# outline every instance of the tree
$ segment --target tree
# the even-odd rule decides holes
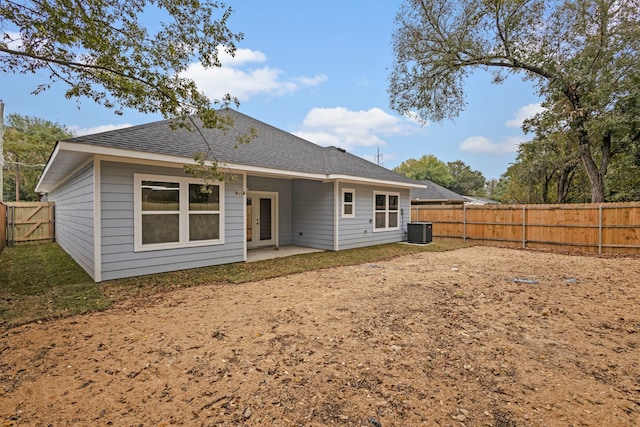
[[[39,118],[12,114],[8,116],[4,139],[5,162],[7,166],[4,185],[4,193],[8,195],[7,200],[19,201],[23,200],[34,201],[39,199],[39,195],[34,191],[40,175],[57,140],[68,138],[72,136],[67,127]]]
[[[509,199],[508,201],[505,195],[507,180],[503,174],[499,179],[493,178],[487,180],[485,188],[486,196],[491,199],[503,203],[513,203]]]
[[[632,119],[617,123],[614,129],[619,135],[625,136],[625,143],[617,148],[622,152],[611,163],[609,173],[605,182],[608,201],[635,201],[640,200],[640,96],[635,96],[627,96],[618,103],[615,115],[623,115],[632,117]],[[640,76],[636,76],[636,88],[640,87]]]
[[[389,88],[391,107],[403,113],[411,111],[424,120],[439,121],[457,116],[465,107],[463,83],[469,72],[479,69],[492,71],[495,83],[503,81],[506,73],[517,73],[534,82],[538,92],[555,109],[557,122],[566,122],[576,142],[576,150],[590,181],[592,202],[604,201],[604,179],[612,153],[610,149],[614,139],[621,137],[615,131],[617,125],[630,119],[616,105],[625,98],[637,97],[638,53],[640,41],[639,0],[406,0],[396,18],[397,28],[393,37],[395,57]]]
[[[461,160],[457,160],[446,164],[453,178],[452,182],[448,188],[449,189],[461,195],[486,197],[485,186],[486,180],[481,171],[473,170]]]
[[[208,0],[64,0],[53,2],[31,0],[21,1],[8,0],[0,2],[0,29],[5,34],[0,41],[0,71],[15,73],[46,73],[51,81],[34,88],[35,94],[45,90],[55,81],[68,86],[65,97],[78,99],[86,97],[121,114],[124,107],[147,113],[159,113],[168,118],[182,118],[181,124],[188,125],[191,114],[197,114],[205,127],[223,127],[228,125],[212,108],[211,101],[198,89],[194,81],[181,75],[192,62],[199,61],[205,68],[220,67],[219,52],[235,54],[235,43],[243,38],[242,34],[234,34],[226,26],[232,10],[223,4]],[[141,25],[142,15],[159,17],[161,21],[153,21],[154,28]],[[228,94],[213,103],[225,106],[238,101]]]
[[[435,183],[448,188],[454,180],[446,164],[433,155],[424,155],[419,159],[409,159],[401,163],[400,165],[393,169],[393,171],[418,181],[429,180]]]
[[[616,202],[627,201],[640,201],[640,159],[632,154],[628,156],[620,156],[613,161],[610,167],[610,172],[607,176],[606,184],[607,196],[607,200]]]
[[[502,197],[512,203],[570,203],[585,202],[589,200],[589,188],[584,170],[579,167],[579,155],[567,148],[566,141],[553,140],[553,136],[560,137],[564,134],[559,135],[549,135],[548,138],[537,137],[530,141],[520,144],[516,160],[501,177],[502,191]]]
[[[529,173],[529,183],[538,179],[541,185],[542,197],[541,203],[554,203],[550,193],[552,184],[556,185],[556,194],[555,203],[567,203],[573,180],[577,173],[580,160],[580,155],[570,129],[562,122],[558,123],[553,109],[549,108],[538,114],[534,117],[525,121],[523,128],[526,132],[533,129],[536,135],[533,140],[520,145],[516,162],[522,164],[522,170]]]

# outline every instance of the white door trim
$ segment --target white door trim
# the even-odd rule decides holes
[[[246,195],[247,200],[251,198],[252,200],[252,213],[251,218],[254,222],[253,226],[259,226],[259,203],[254,203],[254,200],[261,198],[270,198],[272,202],[271,205],[271,239],[267,241],[262,241],[254,238],[259,235],[259,233],[252,233],[252,239],[250,242],[247,238],[246,231],[246,223],[245,226],[245,240],[247,243],[247,248],[255,248],[265,246],[279,246],[278,220],[279,216],[278,205],[278,192],[254,191],[248,191]],[[246,208],[246,201],[245,203],[245,210]]]

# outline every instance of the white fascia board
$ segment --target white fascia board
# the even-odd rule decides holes
[[[42,173],[34,190],[37,193],[41,192],[40,187],[43,180],[43,179],[49,170],[50,167],[53,163],[59,152],[59,150],[60,142],[58,142],[54,148],[54,149]]]
[[[100,146],[91,144],[75,143],[60,141],[59,146],[60,150],[91,154],[105,156],[120,157],[141,160],[147,160],[164,162],[168,163],[195,164],[195,160],[192,158],[175,156],[175,155],[160,154],[147,152]]]
[[[416,183],[417,184],[403,182],[374,179],[363,177],[352,176],[344,175],[329,175],[327,179],[336,180],[346,183],[376,184],[377,185],[390,187],[417,188],[424,188],[424,184]]]

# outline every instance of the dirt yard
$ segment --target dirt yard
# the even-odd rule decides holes
[[[640,258],[603,258],[484,247],[475,247],[441,253],[422,253],[380,263],[330,269],[248,284],[198,287],[129,302],[105,312],[14,328],[0,332],[0,421],[3,426],[234,426],[312,426],[335,425],[362,426],[640,426]]]

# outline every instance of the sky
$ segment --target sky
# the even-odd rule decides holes
[[[323,146],[335,146],[391,169],[412,158],[417,159],[424,155],[434,155],[443,162],[461,160],[488,179],[500,177],[515,160],[518,144],[529,139],[521,130],[522,120],[538,112],[540,100],[530,83],[523,82],[519,76],[510,76],[500,85],[492,84],[489,73],[480,71],[471,75],[464,83],[468,106],[455,120],[423,125],[390,109],[388,87],[394,56],[391,44],[395,17],[403,0],[327,0],[320,2],[280,0],[227,0],[235,12],[229,22],[231,31],[244,33],[244,39],[236,45],[238,50],[234,58],[222,57],[222,68],[205,70],[195,62],[186,72],[212,100],[228,92],[240,100],[239,112]],[[35,75],[0,75],[0,99],[5,103],[5,116],[12,113],[39,117],[67,126],[76,136],[161,120],[159,115],[145,115],[129,109],[119,116],[87,99],[67,100],[64,96],[65,86],[56,82],[51,89],[37,95],[31,94],[38,84],[50,82],[47,74],[39,73]]]

